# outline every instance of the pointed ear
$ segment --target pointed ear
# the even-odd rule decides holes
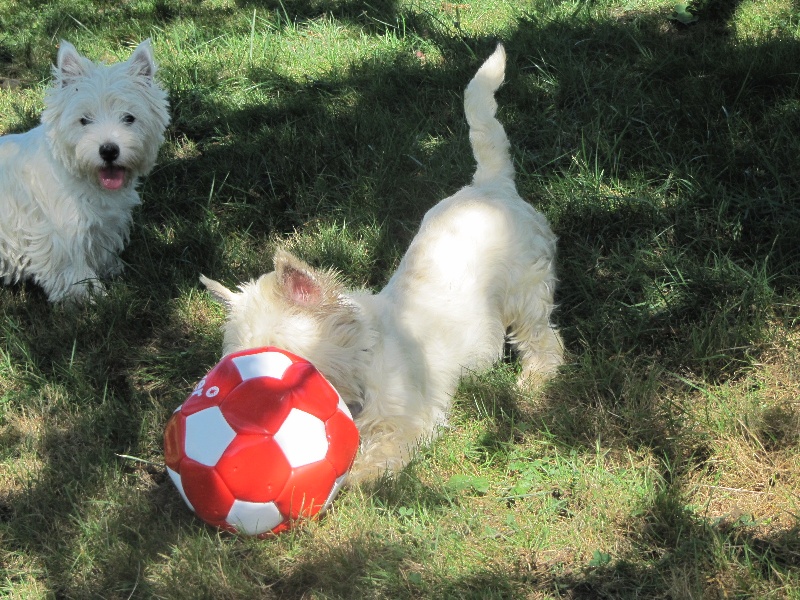
[[[153,57],[150,38],[148,38],[139,44],[127,62],[130,74],[137,77],[141,77],[151,82],[157,68]]]
[[[61,40],[57,57],[57,63],[54,72],[55,77],[61,81],[62,88],[69,85],[72,80],[85,76],[87,72],[86,60],[78,53],[74,46],[65,40]]]
[[[285,297],[294,303],[303,306],[317,306],[323,301],[325,294],[323,283],[317,273],[310,266],[287,251],[280,250],[275,254],[274,262],[277,279]]]
[[[230,290],[220,283],[200,275],[200,281],[206,288],[210,294],[215,300],[224,305],[225,309],[229,312],[237,302],[238,294]]]

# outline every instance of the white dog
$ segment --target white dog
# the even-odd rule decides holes
[[[224,353],[271,344],[308,358],[334,386],[353,410],[362,438],[361,451],[351,473],[353,480],[371,478],[403,467],[419,443],[431,438],[446,420],[461,374],[487,369],[502,356],[506,335],[520,355],[523,381],[531,377],[539,381],[551,376],[562,361],[562,344],[550,321],[556,279],[554,269],[556,239],[544,217],[517,195],[508,138],[495,116],[497,105],[493,95],[504,79],[505,51],[500,45],[466,88],[465,107],[477,168],[472,184],[430,209],[395,274],[380,293],[344,290],[334,272],[316,270],[283,250],[275,254],[275,271],[240,286],[240,294],[202,276],[201,282],[227,307],[228,316],[224,330]]]
[[[133,207],[141,203],[136,188],[138,178],[152,170],[169,121],[167,96],[154,79],[156,68],[149,40],[144,40],[126,62],[110,65],[97,65],[79,54],[71,44],[62,41],[53,70],[54,83],[47,93],[40,125],[27,133],[0,137],[0,276],[5,284],[31,279],[42,287],[51,301],[84,298],[95,285],[98,277],[119,272],[123,266],[118,256],[128,238]]]

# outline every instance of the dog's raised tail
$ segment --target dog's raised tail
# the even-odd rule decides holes
[[[514,170],[509,151],[510,144],[504,128],[496,118],[497,103],[494,94],[504,80],[506,57],[503,45],[499,43],[493,54],[487,59],[467,86],[465,94],[465,113],[470,129],[469,135],[477,165],[473,180],[474,185],[500,180],[514,181]]]

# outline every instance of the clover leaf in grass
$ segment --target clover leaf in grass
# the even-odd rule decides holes
[[[453,475],[446,484],[448,489],[455,492],[460,492],[469,491],[480,494],[484,494],[488,492],[490,485],[490,483],[488,479],[484,477],[465,475]]]
[[[678,21],[685,25],[687,25],[697,21],[698,17],[689,11],[687,3],[677,3],[674,7],[673,12],[670,18]]]
[[[594,550],[592,559],[591,559],[588,564],[589,567],[601,567],[606,565],[611,562],[611,555],[607,553],[596,550]]]

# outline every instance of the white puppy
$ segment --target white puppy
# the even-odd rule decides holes
[[[153,168],[169,120],[167,96],[154,79],[156,69],[149,40],[144,40],[126,62],[110,65],[97,65],[79,54],[71,44],[62,41],[53,70],[54,83],[47,92],[40,125],[29,132],[0,137],[0,277],[6,285],[28,278],[41,285],[51,302],[66,298],[81,299],[87,295],[98,277],[117,273],[122,267],[118,254],[129,237],[132,208],[141,202],[135,187],[139,178]]]
[[[502,356],[506,336],[520,354],[523,379],[545,380],[562,362],[562,345],[550,321],[555,283],[554,264],[556,239],[544,217],[517,195],[507,135],[497,119],[494,93],[504,78],[505,52],[500,45],[467,86],[465,107],[477,169],[472,184],[430,209],[396,272],[377,296],[367,291],[345,291],[334,272],[316,270],[283,250],[275,254],[275,271],[240,286],[240,294],[202,276],[201,282],[227,307],[228,316],[224,330],[224,353],[271,344],[307,358],[330,380],[353,411],[362,437],[362,449],[351,474],[356,481],[401,469],[419,443],[431,438],[446,420],[461,375],[488,368]]]

